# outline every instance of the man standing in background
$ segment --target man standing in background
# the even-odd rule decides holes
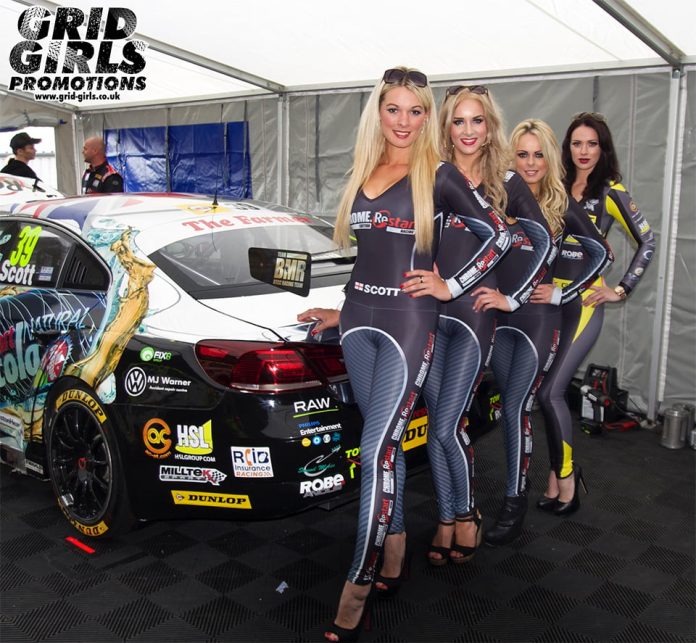
[[[85,140],[83,147],[83,157],[85,162],[89,164],[82,177],[82,194],[107,193],[123,192],[123,178],[106,159],[104,141],[98,137],[91,137]]]
[[[10,142],[10,146],[14,155],[0,171],[0,172],[33,179],[39,178],[34,171],[27,163],[36,157],[35,143],[41,143],[41,139],[33,138],[26,132],[21,132],[12,137]]]

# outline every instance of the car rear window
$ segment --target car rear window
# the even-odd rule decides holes
[[[355,257],[355,247],[347,253],[338,253],[332,239],[333,227],[315,220],[313,224],[301,225],[275,225],[228,229],[216,229],[207,234],[198,234],[181,239],[162,247],[150,255],[150,259],[181,287],[194,296],[207,297],[254,294],[273,291],[273,287],[259,282],[250,275],[248,255],[248,249],[252,247],[306,252],[312,255],[312,277],[319,279],[337,276],[338,280],[328,279],[334,283],[345,282]],[[330,285],[328,281],[322,285]]]

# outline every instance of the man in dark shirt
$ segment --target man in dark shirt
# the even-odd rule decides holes
[[[83,147],[83,157],[85,162],[89,164],[82,177],[82,194],[123,192],[123,178],[106,159],[104,141],[98,137],[91,137],[85,140]]]
[[[21,132],[12,137],[10,144],[14,156],[0,171],[0,172],[33,179],[39,179],[34,171],[27,163],[36,157],[35,143],[41,143],[41,139],[33,138],[26,132]]]

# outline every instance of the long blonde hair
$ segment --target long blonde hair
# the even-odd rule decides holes
[[[555,238],[564,228],[564,217],[568,207],[568,197],[563,181],[565,171],[561,163],[561,151],[556,137],[550,126],[545,122],[539,119],[530,118],[519,123],[513,130],[510,136],[510,144],[512,155],[516,153],[517,146],[521,137],[526,134],[531,134],[537,137],[548,168],[547,172],[540,182],[537,198],[541,210]]]
[[[358,192],[382,160],[385,150],[385,141],[380,124],[379,110],[385,95],[389,90],[399,86],[404,86],[414,93],[422,105],[428,117],[423,126],[423,130],[413,144],[409,159],[408,175],[414,210],[416,250],[422,254],[432,250],[434,210],[433,193],[436,171],[440,160],[436,110],[434,97],[430,86],[420,87],[413,84],[405,74],[400,82],[387,84],[381,79],[371,93],[360,118],[354,153],[354,160],[349,179],[339,204],[333,239],[342,249],[350,245],[350,215],[352,206]],[[419,71],[408,67],[397,67],[404,72]]]
[[[504,181],[508,168],[509,154],[507,142],[504,135],[504,126],[502,112],[486,89],[484,94],[473,93],[470,87],[464,86],[454,95],[447,94],[440,108],[440,124],[442,152],[442,157],[454,163],[454,146],[451,140],[450,127],[453,121],[456,108],[464,99],[473,99],[478,101],[482,106],[488,130],[487,140],[482,147],[479,165],[487,201],[499,212],[504,213],[507,207],[508,199]]]

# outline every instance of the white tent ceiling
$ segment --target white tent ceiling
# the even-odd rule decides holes
[[[116,107],[122,108],[130,103],[163,103],[246,94],[371,85],[382,69],[402,63],[422,69],[435,81],[456,78],[477,78],[668,65],[665,59],[607,12],[614,11],[634,23],[643,19],[645,36],[663,44],[666,51],[681,63],[696,63],[696,2],[685,0],[493,0],[475,3],[458,0],[403,1],[397,4],[370,0],[354,0],[350,4],[320,0],[230,0],[198,0],[189,4],[150,0],[98,3],[91,0],[72,0],[64,4],[87,12],[94,6],[128,7],[137,17],[136,37],[150,43],[145,54],[147,89],[141,92],[124,92]],[[30,5],[40,5],[54,11],[58,5],[44,0],[0,0],[0,88],[6,88],[13,73],[9,63],[10,50],[21,38],[17,29],[18,17]],[[83,111],[110,105],[84,101],[73,106]]]

